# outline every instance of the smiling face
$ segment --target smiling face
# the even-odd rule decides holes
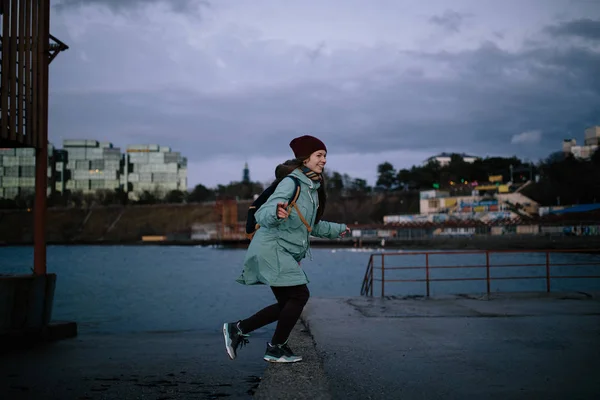
[[[319,150],[313,153],[312,153],[310,157],[304,161],[304,165],[316,173],[322,173],[326,162],[326,158],[327,152],[324,150]]]

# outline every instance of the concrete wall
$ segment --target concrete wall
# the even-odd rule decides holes
[[[21,331],[38,330],[48,325],[51,318],[53,301],[56,282],[56,274],[48,274],[41,276],[30,275],[12,276],[0,276],[0,334]]]

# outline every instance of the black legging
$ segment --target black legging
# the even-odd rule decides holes
[[[282,287],[270,287],[278,302],[266,307],[250,317],[240,322],[240,327],[243,333],[249,333],[273,322],[278,321],[274,334],[272,338],[271,344],[282,344],[286,342],[292,330],[299,318],[305,305],[309,299],[310,293],[306,284],[305,285]]]

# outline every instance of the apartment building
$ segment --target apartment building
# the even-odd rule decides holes
[[[94,193],[99,190],[115,190],[120,189],[128,193],[130,198],[136,200],[144,190],[163,195],[173,190],[187,191],[187,159],[178,152],[172,151],[170,147],[153,144],[128,146],[125,153],[111,143],[85,139],[69,139],[63,141],[63,149],[57,149],[49,143],[48,154],[48,195],[54,192],[61,194],[68,192]],[[31,148],[0,148],[0,197],[9,199],[35,193],[35,150]]]

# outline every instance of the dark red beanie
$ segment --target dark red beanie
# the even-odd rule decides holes
[[[296,158],[307,158],[313,153],[319,150],[323,150],[327,151],[325,144],[317,138],[309,135],[305,135],[300,137],[295,138],[290,142],[290,146],[292,149]]]

